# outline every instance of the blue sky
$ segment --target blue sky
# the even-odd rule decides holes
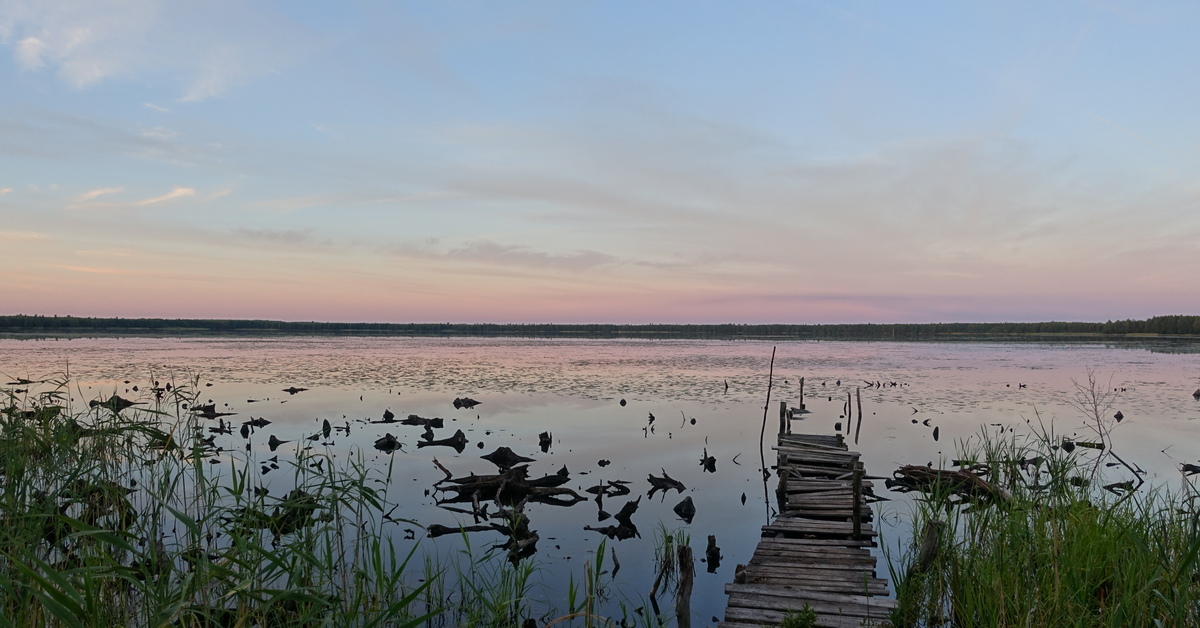
[[[1200,311],[1200,293],[1186,283],[1200,271],[1200,229],[1197,124],[1200,8],[1192,3],[452,2],[396,3],[77,1],[0,0],[0,268],[0,309],[7,313],[394,321],[667,322],[892,322],[1113,319]]]

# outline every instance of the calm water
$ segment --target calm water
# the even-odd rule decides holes
[[[832,433],[847,392],[861,385],[865,418],[860,444],[869,474],[886,476],[901,464],[933,462],[954,457],[954,443],[986,429],[1027,431],[1025,420],[1052,421],[1058,433],[1086,435],[1080,415],[1067,404],[1073,380],[1083,380],[1089,367],[1106,387],[1120,390],[1115,405],[1126,417],[1113,434],[1121,457],[1146,469],[1149,482],[1178,486],[1178,463],[1200,461],[1200,404],[1190,396],[1200,385],[1198,345],[1158,343],[1100,344],[823,342],[619,341],[473,339],[299,338],[159,338],[36,340],[0,339],[0,375],[38,379],[70,369],[76,401],[125,392],[133,384],[198,376],[208,399],[240,421],[259,416],[273,422],[251,438],[251,456],[259,460],[295,449],[268,452],[267,436],[298,442],[326,420],[352,429],[317,449],[337,461],[360,451],[380,475],[390,472],[397,485],[390,499],[401,505],[394,514],[423,524],[470,525],[471,517],[438,507],[426,491],[444,475],[431,463],[434,456],[456,475],[495,473],[494,465],[478,457],[502,445],[537,460],[529,467],[532,478],[568,467],[573,479],[565,485],[579,492],[604,480],[629,480],[633,494],[605,499],[603,509],[614,514],[628,499],[643,496],[634,519],[642,538],[610,542],[622,566],[616,595],[640,605],[651,585],[653,542],[658,524],[687,530],[700,557],[707,535],[715,535],[725,557],[713,574],[698,563],[693,609],[698,626],[724,611],[723,585],[732,579],[735,564],[748,560],[768,511],[759,470],[759,440],[772,346],[777,346],[775,382],[767,425],[767,460],[778,423],[778,400],[799,404],[799,377],[806,377],[807,418],[793,423],[793,431]],[[527,511],[541,538],[533,560],[548,576],[536,592],[547,600],[565,601],[567,573],[579,574],[602,537],[582,527],[599,524],[597,503],[588,500],[567,508],[533,503]],[[438,439],[462,429],[470,442],[461,455],[445,447],[416,448],[422,427],[370,424],[386,411],[446,419]],[[902,538],[907,507],[902,498],[879,507],[884,540]],[[664,471],[686,484],[687,492],[646,499],[647,475]],[[423,550],[449,557],[462,542],[453,535],[421,542]],[[406,446],[390,456],[371,448],[375,440],[390,431]],[[677,518],[671,507],[690,495],[698,511],[690,526]],[[291,478],[279,473],[258,478],[267,487],[285,488]],[[455,409],[450,402],[463,395],[483,402],[473,410]],[[717,458],[716,473],[705,473],[699,462],[704,449]],[[475,548],[503,540],[493,532],[474,534]],[[235,432],[223,445],[244,457],[243,439]],[[402,525],[396,527],[395,541],[403,550],[418,541],[405,540]],[[554,434],[548,453],[539,450],[538,433]],[[292,385],[309,389],[294,396],[281,391]],[[867,387],[866,380],[897,386]]]

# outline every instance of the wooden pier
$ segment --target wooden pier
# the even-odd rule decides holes
[[[849,451],[842,435],[787,434],[786,408],[781,408],[781,428],[777,447],[779,483],[777,493],[780,514],[762,529],[762,538],[748,564],[738,566],[733,583],[725,586],[729,597],[722,627],[739,628],[779,625],[788,610],[800,611],[806,603],[818,616],[815,626],[832,628],[889,627],[888,619],[896,600],[888,597],[888,580],[877,577],[876,560],[868,548],[876,546],[871,511],[867,503],[873,484],[865,479],[859,453]]]

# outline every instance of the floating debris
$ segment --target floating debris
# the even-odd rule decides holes
[[[488,454],[480,457],[493,463],[502,471],[509,469],[521,463],[536,461],[528,457],[518,455],[505,445]]]
[[[417,443],[418,448],[430,446],[446,446],[455,449],[458,453],[462,453],[465,449],[468,441],[461,428],[451,437],[439,440],[429,440]]]
[[[687,496],[672,509],[680,518],[690,525],[692,522],[696,513],[696,509],[691,496]]]
[[[270,451],[274,452],[280,445],[285,444],[292,441],[285,441],[278,439],[275,435],[271,435],[268,440],[268,444]]]
[[[715,456],[708,456],[707,449],[705,446],[702,457],[700,460],[700,465],[705,472],[715,473],[716,469],[716,460]]]
[[[529,486],[538,487],[553,487],[563,485],[570,480],[569,473],[565,464],[557,473],[530,480],[527,482]]]
[[[705,553],[708,573],[715,573],[719,570],[722,557],[720,549],[717,545],[715,535],[709,535],[707,538],[707,545]]]
[[[93,400],[89,402],[89,407],[101,407],[109,409],[116,413],[136,405],[143,405],[145,402],[136,402],[122,398],[114,394],[108,399],[103,401],[97,400]]]
[[[404,425],[425,426],[431,428],[440,429],[444,427],[444,421],[441,417],[427,418],[421,417],[415,414],[410,414],[407,418],[399,422]]]
[[[543,453],[548,453],[552,443],[552,437],[551,433],[547,431],[539,434],[539,447]]]
[[[452,405],[457,409],[470,409],[482,403],[469,397],[463,397],[461,398],[455,398]]]
[[[662,477],[656,477],[652,475],[647,476],[652,487],[648,494],[648,498],[653,498],[654,493],[661,490],[665,493],[669,490],[674,489],[681,493],[687,488],[680,482],[672,478],[662,469],[663,474]]]
[[[293,386],[283,390],[283,392],[287,392],[290,395],[294,395],[300,392],[308,390],[307,388],[301,388]]]
[[[388,433],[375,441],[374,446],[376,449],[387,453],[392,453],[399,449],[404,445],[393,435]]]

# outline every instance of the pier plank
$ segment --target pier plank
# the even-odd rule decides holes
[[[884,625],[896,601],[890,597],[888,581],[877,576],[877,559],[868,549],[877,545],[867,498],[873,498],[873,482],[865,481],[859,453],[849,451],[842,437],[810,434],[780,434],[776,445],[779,507],[780,514],[762,528],[762,539],[745,565],[739,565],[737,581],[726,585],[728,600],[724,621],[717,625],[734,628],[780,624],[786,610],[797,610],[807,604],[818,614],[817,627],[836,628]]]

